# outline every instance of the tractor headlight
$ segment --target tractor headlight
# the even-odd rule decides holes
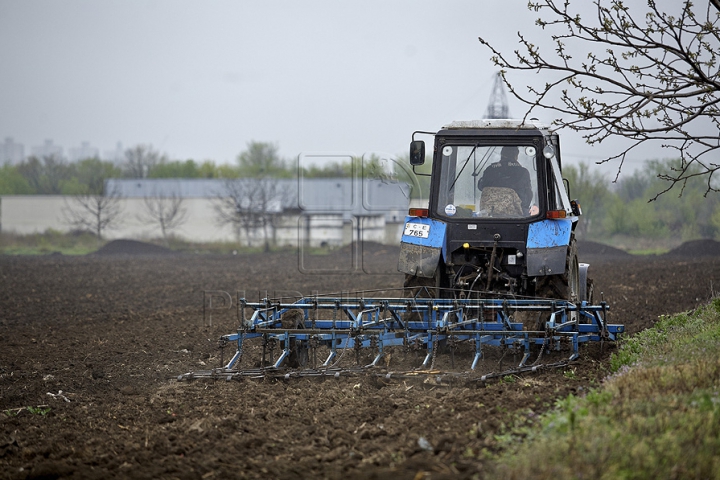
[[[543,154],[545,158],[549,160],[555,156],[554,148],[550,145],[548,143],[543,149]]]

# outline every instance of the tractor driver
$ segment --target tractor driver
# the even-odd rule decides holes
[[[519,153],[518,147],[512,146],[506,146],[502,148],[500,161],[492,164],[486,169],[478,183],[478,189],[482,191],[491,187],[495,187],[486,191],[489,195],[493,189],[512,189],[518,196],[520,204],[517,208],[517,214],[521,216],[526,212],[531,215],[538,214],[537,206],[531,204],[533,197],[533,191],[528,170],[517,161]],[[487,194],[484,192],[483,197]]]

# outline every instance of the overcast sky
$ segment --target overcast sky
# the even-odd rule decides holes
[[[517,30],[541,36],[525,0],[218,1],[162,0],[0,0],[0,141],[9,136],[24,144],[26,153],[49,138],[67,151],[85,141],[105,152],[121,141],[124,147],[147,143],[174,158],[232,162],[251,140],[277,143],[283,156],[291,159],[302,152],[405,153],[413,130],[435,130],[453,120],[483,118],[491,92],[494,72],[489,53],[476,38],[481,35],[508,52],[517,47]],[[574,162],[599,160],[605,152],[588,147],[572,132],[561,132],[565,159]],[[510,113],[520,117],[524,112],[522,105],[510,98]],[[536,80],[514,75],[522,83]],[[661,155],[660,150],[649,153],[651,159]]]

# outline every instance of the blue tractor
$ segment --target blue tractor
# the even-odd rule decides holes
[[[527,298],[554,298],[578,303],[584,301],[592,303],[592,282],[588,277],[588,264],[579,264],[575,231],[581,211],[578,202],[570,199],[568,182],[562,178],[559,136],[542,125],[512,120],[480,120],[449,123],[436,133],[414,132],[410,148],[410,162],[414,168],[425,163],[425,141],[414,139],[418,133],[434,135],[429,202],[427,208],[411,208],[404,224],[398,269],[406,274],[405,287],[415,296],[441,298],[484,298],[508,295]]]
[[[606,322],[607,303],[593,304],[593,285],[587,275],[588,265],[579,263],[574,231],[581,213],[579,203],[570,200],[568,183],[562,179],[559,136],[540,125],[509,120],[483,120],[451,123],[437,132],[415,132],[409,152],[413,168],[425,162],[425,143],[414,138],[419,133],[434,135],[430,195],[427,209],[411,207],[404,226],[398,269],[406,275],[403,297],[375,298],[371,292],[358,292],[356,297],[318,295],[297,299],[267,298],[254,302],[238,297],[238,332],[221,336],[221,345],[236,343],[236,351],[228,363],[218,369],[181,375],[180,380],[202,377],[250,378],[353,375],[385,366],[384,377],[413,378],[420,373],[439,377],[434,361],[441,345],[453,351],[461,341],[473,344],[474,352],[470,370],[475,371],[488,348],[500,349],[500,365],[507,351],[523,353],[518,366],[479,376],[480,381],[547,367],[561,367],[578,357],[581,343],[615,341],[624,330],[624,326]],[[386,347],[426,348],[422,366],[410,372],[390,371]],[[238,370],[246,340],[262,339],[261,369]],[[320,348],[328,354],[320,368],[286,371],[283,363],[304,352],[304,367]],[[370,365],[350,367],[341,363],[344,351],[354,351],[358,360],[361,349],[369,349],[376,354]],[[568,359],[548,364],[540,363],[544,352],[570,350]],[[277,360],[272,353],[274,344],[283,349]],[[536,346],[536,358],[530,362],[532,346]],[[268,348],[271,366],[265,367]],[[454,372],[449,377],[466,374]]]

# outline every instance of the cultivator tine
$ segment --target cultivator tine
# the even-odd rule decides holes
[[[222,344],[236,344],[236,350],[231,359],[219,369],[206,372],[192,372],[178,377],[183,380],[208,377],[257,378],[335,377],[377,371],[386,357],[388,348],[417,346],[425,349],[425,356],[418,371],[435,371],[436,361],[442,349],[450,349],[453,367],[457,345],[463,342],[474,343],[474,348],[468,373],[475,372],[487,349],[497,349],[502,354],[500,362],[507,352],[522,353],[522,358],[515,368],[503,372],[519,373],[533,371],[553,365],[538,363],[549,350],[559,351],[562,345],[569,345],[571,353],[565,363],[578,359],[580,344],[594,341],[615,340],[624,330],[623,326],[606,323],[607,304],[602,301],[600,305],[578,304],[562,300],[505,298],[469,299],[406,298],[328,297],[315,294],[292,302],[264,297],[253,303],[244,298],[238,298],[238,331],[221,337]],[[249,344],[259,337],[262,356],[259,369],[238,369]],[[516,312],[533,312],[547,317],[544,330],[527,330],[523,324],[513,319]],[[325,347],[329,353],[320,368],[288,370],[287,365],[291,356],[315,367],[317,350]],[[357,367],[340,366],[347,349],[354,352]],[[360,358],[363,350],[374,354],[371,363],[360,366]],[[529,364],[533,345],[539,346],[539,352],[534,362]],[[283,348],[278,358],[274,359],[274,350],[278,344]],[[483,379],[491,378],[497,374],[484,374]],[[394,377],[410,372],[392,372]],[[265,366],[269,349],[270,367]],[[248,317],[246,308],[252,312]]]

